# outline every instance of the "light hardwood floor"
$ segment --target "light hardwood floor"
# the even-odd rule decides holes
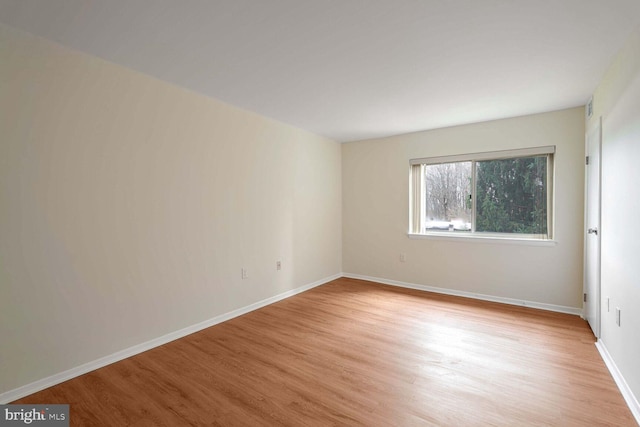
[[[357,280],[343,278],[165,345],[21,399],[17,403],[70,403],[72,426],[170,426],[193,425],[226,426],[348,426],[353,425],[376,426],[631,426],[637,425],[595,347],[594,338],[585,321],[575,316],[398,288]]]

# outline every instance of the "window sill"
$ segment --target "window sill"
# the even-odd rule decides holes
[[[437,240],[478,243],[509,244],[535,246],[552,247],[557,245],[557,241],[553,240],[524,238],[489,236],[467,235],[435,233],[430,233],[420,234],[408,233],[408,238],[419,240],[423,239],[430,240]]]

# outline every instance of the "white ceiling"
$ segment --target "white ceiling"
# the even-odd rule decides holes
[[[237,106],[342,142],[567,108],[585,104],[618,49],[640,21],[640,0],[197,0],[0,0],[0,22]]]

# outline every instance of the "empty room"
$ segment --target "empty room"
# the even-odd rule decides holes
[[[640,424],[640,237],[638,227],[640,169],[634,163],[640,156],[640,3],[636,0],[327,0],[0,0],[0,425],[121,426],[635,426]]]

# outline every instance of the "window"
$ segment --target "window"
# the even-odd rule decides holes
[[[410,199],[411,225],[411,234],[451,234],[473,236],[522,238],[527,239],[552,239],[552,217],[553,159],[555,146],[526,149],[417,159],[411,160],[411,195]]]

